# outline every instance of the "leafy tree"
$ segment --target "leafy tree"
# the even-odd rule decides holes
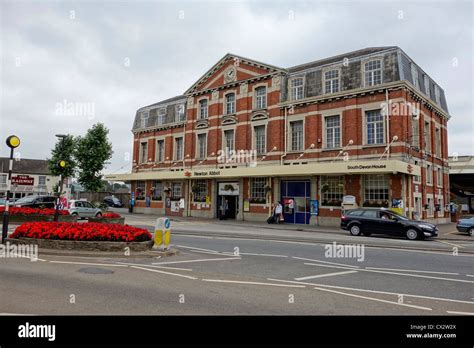
[[[63,174],[63,178],[72,177],[74,176],[76,169],[74,158],[76,143],[75,139],[72,135],[68,135],[64,138],[59,138],[51,152],[51,159],[48,160],[48,165],[49,169],[53,175],[60,176],[58,175]],[[61,170],[59,163],[62,159],[66,163],[65,167]]]
[[[78,168],[78,182],[88,191],[99,191],[103,186],[101,172],[113,154],[112,145],[108,140],[108,136],[109,130],[101,123],[97,123],[90,128],[84,137],[78,137],[76,141],[76,149],[75,156]]]

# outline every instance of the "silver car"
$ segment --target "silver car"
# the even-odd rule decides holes
[[[71,200],[70,202],[69,211],[70,215],[74,215],[79,217],[80,218],[101,217],[102,213],[101,209],[94,207],[90,202],[82,200]]]

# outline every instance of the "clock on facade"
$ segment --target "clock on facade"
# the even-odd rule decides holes
[[[230,68],[226,70],[224,75],[225,77],[225,82],[227,83],[232,82],[236,80],[236,71],[234,67],[230,67]]]

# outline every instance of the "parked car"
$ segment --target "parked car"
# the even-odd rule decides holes
[[[439,231],[436,225],[424,221],[412,220],[385,209],[366,209],[362,208],[348,211],[341,217],[341,228],[349,231],[351,235],[357,236],[362,234],[366,236],[373,234],[386,234],[396,236],[404,236],[410,240],[422,239],[425,237],[436,237]]]
[[[71,200],[70,203],[68,210],[70,215],[74,215],[80,217],[78,218],[100,217],[102,216],[102,212],[101,209],[94,207],[90,202],[83,200]]]
[[[52,196],[29,195],[31,196],[26,196],[19,199],[15,201],[12,205],[16,207],[41,208],[41,207],[48,208],[53,208],[55,207],[56,197]]]
[[[4,206],[6,202],[6,199],[2,198],[0,198],[0,206]]]
[[[124,205],[121,201],[121,200],[114,196],[106,196],[108,197],[104,197],[103,202],[109,206],[110,207],[123,207]]]
[[[459,219],[457,223],[456,228],[459,232],[466,233],[470,236],[473,236],[474,238],[474,217],[469,218]]]

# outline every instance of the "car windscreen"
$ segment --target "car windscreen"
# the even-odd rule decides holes
[[[27,204],[32,203],[38,198],[35,196],[26,196],[28,197],[24,197],[16,201],[15,203],[20,204]]]

